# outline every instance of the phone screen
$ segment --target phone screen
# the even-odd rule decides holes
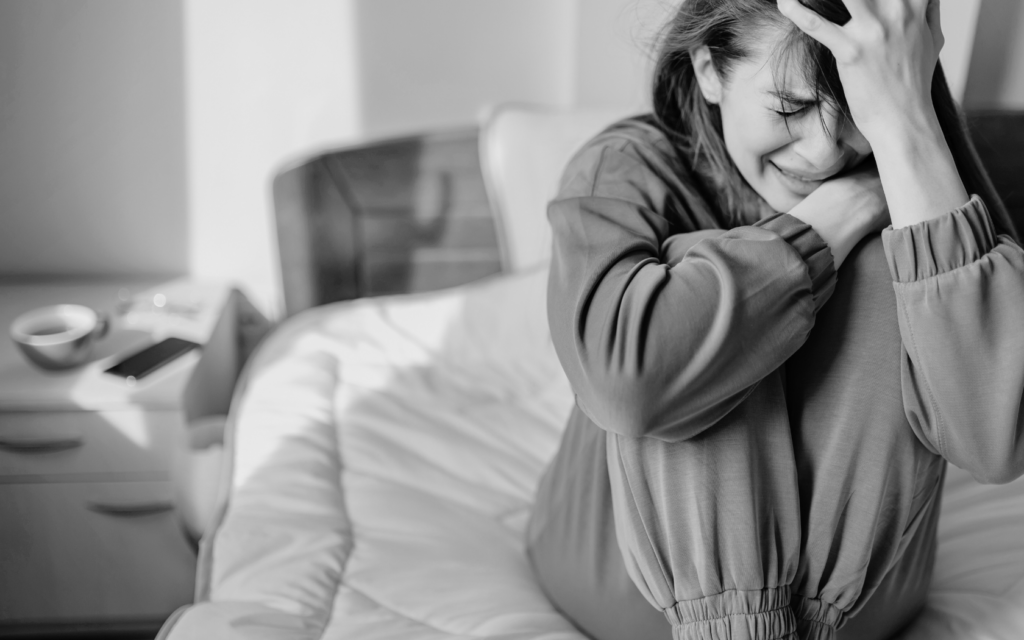
[[[104,371],[108,373],[126,378],[141,379],[167,363],[194,349],[201,348],[199,344],[178,338],[171,337],[163,340],[131,355]]]

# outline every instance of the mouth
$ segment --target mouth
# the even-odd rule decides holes
[[[828,178],[833,174],[817,176],[808,176],[804,174],[797,173],[783,169],[770,160],[768,164],[773,168],[775,173],[780,179],[791,191],[801,195],[808,195],[816,189]]]

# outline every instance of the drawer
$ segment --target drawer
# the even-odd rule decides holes
[[[165,479],[170,467],[172,453],[178,445],[183,446],[185,431],[180,412],[126,410],[93,412],[0,412],[0,483],[28,481],[30,477],[61,476],[72,474],[146,474],[146,479]]]
[[[97,628],[160,622],[178,607],[192,601],[196,559],[170,504],[171,487],[165,482],[0,484],[0,635],[37,628],[49,628],[75,624]]]

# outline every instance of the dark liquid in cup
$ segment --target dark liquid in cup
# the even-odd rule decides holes
[[[61,323],[59,324],[48,324],[33,328],[29,333],[34,336],[46,336],[53,335],[65,332],[69,330],[69,327],[65,324]]]

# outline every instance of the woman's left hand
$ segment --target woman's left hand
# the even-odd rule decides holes
[[[843,0],[852,18],[842,27],[827,20],[797,0],[778,0],[778,9],[806,34],[828,48],[834,55],[853,120],[872,146],[891,133],[905,128],[907,118],[912,118],[916,126],[936,118],[931,96],[932,79],[944,40],[939,22],[939,0]]]

